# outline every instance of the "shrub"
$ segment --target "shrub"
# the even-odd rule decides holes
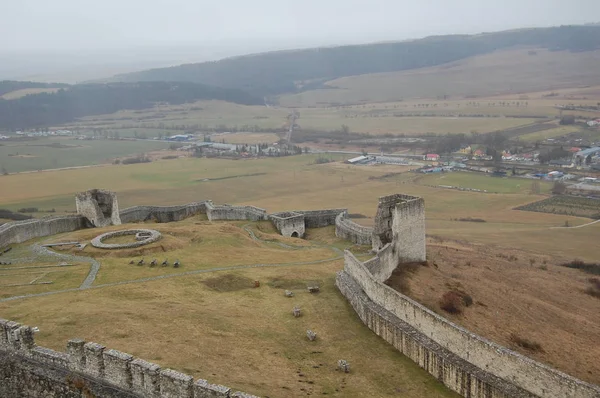
[[[34,213],[39,211],[38,208],[32,207],[30,208],[22,208],[17,211],[20,213]]]
[[[454,314],[461,314],[464,303],[463,299],[460,294],[454,291],[447,291],[442,297],[439,304],[441,309],[449,313]]]
[[[486,220],[478,218],[474,218],[468,217],[466,218],[462,218],[456,219],[457,221],[466,222],[472,222],[485,223],[486,221]]]
[[[323,164],[333,162],[333,160],[323,157],[319,156],[316,160],[315,158],[314,164]]]
[[[542,346],[538,343],[534,341],[524,338],[514,333],[513,332],[510,336],[510,341],[519,346],[533,352],[543,352]]]
[[[559,265],[569,268],[578,269],[582,270],[587,273],[598,275],[600,275],[600,263],[585,263],[583,260],[575,259],[570,262],[561,264]]]
[[[590,278],[589,277],[588,282],[592,285],[586,289],[585,293],[593,297],[599,298],[600,300],[600,279],[596,278]]]

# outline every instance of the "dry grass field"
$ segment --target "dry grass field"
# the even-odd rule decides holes
[[[486,97],[492,95],[514,94],[545,90],[554,90],[577,87],[583,85],[600,85],[600,78],[594,69],[600,59],[600,51],[577,53],[522,48],[518,49],[504,50],[489,54],[477,56],[439,66],[406,71],[372,74],[340,78],[326,83],[331,89],[314,90],[281,97],[280,101],[283,106],[294,107],[321,106],[327,104],[344,104],[395,101],[413,98],[466,97]],[[530,55],[530,51],[535,51],[535,55]]]
[[[150,151],[155,151],[168,148],[170,144],[162,142],[135,140],[127,141],[99,140],[80,140],[64,137],[46,137],[28,141],[3,141],[0,147],[0,166],[10,173],[92,165],[110,163],[116,158],[122,158]]]
[[[538,120],[525,117],[532,114],[525,110],[514,110],[510,108],[471,109],[461,102],[440,102],[435,105],[439,108],[435,111],[431,100],[431,111],[413,107],[421,102],[380,104],[362,106],[303,108],[296,109],[300,116],[297,123],[301,128],[311,130],[330,131],[339,130],[342,125],[348,125],[351,131],[376,135],[383,134],[396,134],[415,135],[427,133],[467,133],[474,131],[485,133],[529,124]],[[154,108],[138,111],[120,111],[114,114],[86,117],[75,123],[67,124],[65,128],[83,131],[98,128],[119,132],[122,137],[143,134],[150,138],[165,135],[182,133],[173,127],[183,125],[200,130],[214,128],[251,131],[256,127],[260,129],[276,129],[284,133],[287,129],[286,124],[290,109],[278,107],[244,106],[218,101],[204,101],[191,104],[172,106],[161,105]],[[542,116],[558,114],[558,111],[544,103],[539,105]],[[462,113],[476,115],[483,113],[494,117],[457,117]],[[257,140],[253,135],[246,135],[251,141],[242,143],[251,143]],[[502,117],[506,114],[519,116],[518,118]],[[441,115],[432,118],[431,113]]]
[[[346,248],[349,243],[335,239],[332,227],[308,231],[307,241],[278,237],[269,223],[224,222],[210,223],[202,216],[171,224],[146,224],[164,233],[164,240],[144,248],[108,253],[87,246],[82,254],[96,257],[103,264],[92,289],[0,303],[0,316],[41,327],[39,342],[61,350],[68,338],[83,337],[213,381],[262,395],[288,397],[327,393],[334,396],[451,396],[366,329],[333,286],[334,273],[343,266],[337,250]],[[590,222],[586,218],[512,210],[516,207],[548,197],[531,193],[530,181],[463,173],[425,176],[409,172],[407,167],[355,167],[338,162],[316,165],[316,155],[244,160],[182,158],[135,165],[108,165],[104,167],[1,176],[0,208],[17,209],[23,207],[55,208],[60,212],[74,212],[73,193],[98,186],[118,192],[120,208],[141,204],[168,205],[210,199],[216,203],[251,204],[272,211],[347,207],[351,213],[365,215],[356,222],[371,225],[379,196],[399,192],[425,197],[427,231],[431,238],[428,254],[439,266],[422,268],[410,278],[411,295],[435,309],[447,283],[457,283],[478,302],[454,320],[495,341],[516,348],[510,339],[511,332],[540,344],[544,351],[530,353],[533,357],[587,380],[598,382],[596,365],[591,363],[594,349],[583,350],[598,338],[598,299],[582,293],[588,274],[556,266],[562,260],[598,261],[597,241],[600,223],[576,229],[551,229],[569,223],[572,227]],[[180,259],[181,269],[130,265],[129,260]],[[101,230],[86,230],[39,240],[43,242],[91,239]],[[344,377],[334,370],[334,363],[343,355],[357,371]],[[430,185],[457,185],[500,193],[480,193],[438,188]],[[323,291],[318,297],[302,293],[307,283],[320,282]],[[318,349],[303,339],[307,327],[319,333]],[[304,309],[306,316],[296,320],[289,312],[296,303]],[[285,287],[298,291],[294,300],[283,297]],[[250,227],[262,241],[253,241],[243,227]],[[244,269],[237,266],[267,263],[270,267]],[[368,257],[365,248],[352,248],[362,260]],[[28,279],[13,273],[9,284]],[[36,286],[24,286],[21,294],[38,291]],[[486,222],[464,222],[460,218],[479,218]],[[168,279],[129,281],[168,275]],[[252,288],[254,280],[261,280],[261,288]],[[72,277],[81,282],[85,272]],[[194,272],[183,277],[174,276],[181,272]]]
[[[77,335],[193,375],[266,397],[297,397],[312,394],[335,396],[395,396],[400,393],[407,397],[457,397],[439,383],[374,335],[363,325],[334,286],[334,273],[342,267],[341,252],[331,250],[328,246],[346,248],[353,245],[335,238],[332,227],[309,231],[309,240],[285,238],[275,234],[272,226],[265,222],[249,224],[262,241],[253,241],[237,222],[209,222],[203,217],[195,217],[178,223],[147,225],[163,232],[163,240],[144,248],[103,252],[94,248],[74,253],[96,257],[102,265],[93,289],[71,291],[38,298],[27,298],[0,304],[0,314],[4,317],[40,327],[41,331],[36,337],[39,344],[62,350],[67,340]],[[122,226],[64,234],[43,240],[87,240],[99,233]],[[182,260],[181,268],[149,266],[148,261],[157,253]],[[353,373],[345,374],[336,371],[336,363],[341,357],[351,362]],[[309,342],[305,335],[307,328],[318,332],[318,341]],[[129,265],[129,258],[147,258],[145,266]],[[320,294],[309,294],[306,285],[320,284]],[[302,316],[296,319],[291,312],[294,305],[302,308]],[[140,279],[170,274],[172,278],[150,281]],[[283,295],[285,289],[293,290],[296,297],[288,298]],[[29,278],[20,270],[15,270],[14,277]],[[238,268],[263,263],[266,267]],[[15,247],[16,255],[28,245]],[[82,281],[84,275],[72,273]],[[284,243],[289,247],[283,248],[276,243]],[[6,281],[0,272],[0,281]],[[363,248],[356,248],[359,255]]]
[[[492,245],[476,245],[461,241],[438,239],[430,239],[428,246],[428,262],[435,265],[395,273],[389,283],[397,289],[403,291],[435,311],[472,331],[584,380],[594,383],[600,383],[600,365],[597,360],[600,353],[600,346],[594,343],[600,340],[600,302],[597,298],[585,293],[591,275],[579,270],[566,268],[558,265],[573,259]],[[455,291],[467,294],[472,298],[473,304],[462,309],[462,314],[451,314],[441,308],[441,297],[448,291]],[[600,228],[591,226],[588,234],[599,234]],[[529,348],[522,347],[528,340]]]
[[[15,210],[23,207],[54,208],[59,212],[75,212],[73,193],[97,187],[113,190],[118,193],[120,208],[143,204],[154,205],[170,205],[210,199],[217,203],[250,204],[265,208],[271,212],[295,209],[310,209],[346,207],[352,212],[368,216],[356,221],[367,224],[374,215],[378,197],[395,192],[403,192],[424,197],[427,207],[428,233],[455,238],[465,236],[481,242],[496,241],[500,244],[508,242],[520,248],[551,250],[558,254],[565,254],[594,260],[597,255],[591,236],[586,237],[586,228],[572,230],[564,233],[573,236],[568,246],[558,245],[564,238],[560,231],[548,228],[562,226],[567,219],[572,227],[589,222],[586,218],[511,210],[515,207],[546,198],[542,195],[530,194],[530,180],[497,179],[479,175],[447,174],[445,178],[461,178],[460,184],[474,188],[481,187],[504,194],[491,194],[468,192],[425,186],[421,175],[407,172],[405,167],[399,168],[396,175],[390,166],[376,167],[357,167],[335,162],[318,165],[314,164],[317,155],[302,155],[284,158],[270,158],[255,160],[232,160],[187,158],[157,161],[147,164],[120,165],[16,175],[0,176],[0,183],[3,188],[0,198],[0,207]],[[464,217],[484,218],[487,224],[452,222],[451,219]],[[205,178],[236,177],[210,181],[204,181]],[[430,185],[445,184],[448,180]]]

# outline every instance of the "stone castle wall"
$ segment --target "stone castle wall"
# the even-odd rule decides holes
[[[127,223],[151,221],[155,221],[161,223],[180,221],[198,214],[207,214],[207,206],[213,205],[211,201],[202,201],[179,206],[136,206],[125,209],[120,212],[120,218],[123,223]]]
[[[282,236],[291,237],[293,236],[298,237],[303,237],[305,233],[305,222],[304,215],[299,213],[291,212],[283,212],[269,215],[269,217],[276,228]]]
[[[359,225],[348,218],[347,212],[342,212],[336,218],[335,223],[336,227],[335,232],[336,236],[343,239],[348,240],[356,244],[363,245],[367,245],[371,246],[372,242],[373,229]]]
[[[68,341],[66,354],[35,345],[32,328],[14,322],[0,319],[0,397],[11,397],[79,398],[83,396],[90,396],[108,398],[226,398],[230,397],[245,398],[257,398],[251,395],[240,392],[234,392],[228,387],[211,384],[204,379],[195,380],[191,376],[158,366],[119,351],[107,348],[99,344],[76,339]]]
[[[83,216],[77,215],[71,215],[69,216],[51,216],[38,219],[33,219],[21,221],[9,222],[0,226],[0,249],[9,245],[21,243],[36,238],[74,231],[88,227],[88,222]]]
[[[294,210],[293,212],[305,215],[304,216],[305,224],[306,228],[318,228],[325,227],[331,225],[335,225],[336,218],[339,214],[343,212],[347,212],[347,209],[326,209],[322,210]]]
[[[336,276],[336,285],[347,298],[365,324],[453,390],[467,397],[482,398],[495,397],[600,398],[600,387],[579,380],[487,340],[453,323],[406,296],[384,284],[396,267],[407,262],[425,261],[425,233],[424,204],[422,199],[400,195],[393,195],[380,200],[373,237],[375,245],[384,244],[373,259],[362,263],[346,250],[344,270]]]
[[[215,206],[211,204],[207,204],[206,209],[206,213],[210,221],[221,220],[241,220],[258,221],[267,220],[268,216],[266,210],[252,206],[237,206],[225,205]]]
[[[449,387],[466,397],[481,398],[535,397],[552,398],[600,398],[600,387],[583,382],[480,337],[458,326],[384,284],[398,264],[425,261],[425,232],[424,203],[422,199],[405,195],[390,195],[380,199],[372,235],[372,245],[377,254],[373,259],[362,263],[346,251],[344,269],[336,276],[336,284],[368,327]],[[35,346],[31,329],[12,322],[0,321],[0,396],[10,396],[16,393],[20,396],[81,397],[81,385],[99,397],[226,397],[228,389],[200,380],[194,383],[191,377],[171,370],[161,370],[158,366],[96,344],[74,340],[69,342],[67,354]],[[124,223],[154,220],[161,222],[177,221],[204,212],[210,220],[265,220],[269,218],[265,210],[250,206],[214,206],[210,200],[181,206],[162,207],[138,206],[121,211],[120,216]],[[12,222],[0,226],[0,247],[40,237],[92,227],[84,216],[50,216],[40,219]],[[348,220],[346,208],[297,212],[308,229],[336,224],[336,233],[358,242],[367,242],[368,229]]]

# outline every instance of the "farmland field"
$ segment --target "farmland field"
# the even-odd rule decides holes
[[[488,174],[469,172],[451,172],[453,173],[431,174],[418,178],[419,183],[427,185],[438,185],[451,186],[459,188],[466,188],[484,190],[490,193],[502,193],[506,194],[523,193],[531,193],[532,185],[534,181],[540,185],[540,193],[549,193],[553,184],[542,181],[511,177],[495,177]]]
[[[414,104],[392,103],[384,105],[374,104],[366,106],[317,108],[300,108],[295,110],[301,115],[296,123],[303,129],[325,131],[339,130],[342,125],[347,125],[352,132],[369,133],[374,135],[393,134],[418,135],[428,133],[469,133],[473,131],[484,133],[530,124],[541,119],[526,117],[532,114],[525,110],[519,113],[516,106],[490,109],[469,109],[470,105],[462,102],[453,102],[447,103],[439,102],[439,111],[432,105],[431,112],[413,108]],[[202,101],[192,104],[169,106],[161,105],[154,108],[138,111],[120,111],[116,113],[83,118],[77,122],[64,125],[65,128],[85,131],[93,129],[103,129],[119,132],[121,137],[131,137],[143,134],[149,138],[180,133],[184,129],[198,130],[218,128],[224,132],[228,129],[245,132],[263,129],[273,129],[282,133],[287,130],[287,117],[291,110],[283,108],[238,105],[219,101]],[[492,117],[481,117],[457,116],[462,113],[469,115],[479,115],[483,112]],[[519,117],[504,117],[505,113],[518,116]],[[545,108],[545,114],[554,113]]]
[[[570,196],[554,196],[543,200],[518,207],[516,210],[520,210],[556,214],[568,215],[582,217],[588,217],[594,219],[600,219],[600,200],[596,199]]]
[[[102,265],[91,290],[65,292],[0,303],[1,316],[41,327],[37,342],[60,350],[70,337],[82,337],[200,377],[254,393],[276,397],[292,397],[326,393],[330,396],[394,396],[399,388],[406,397],[454,396],[365,328],[333,285],[334,273],[343,266],[338,251],[351,245],[336,238],[332,227],[308,231],[306,240],[279,237],[268,223],[209,222],[202,215],[177,223],[148,225],[163,232],[163,241],[146,247],[109,253],[88,246],[82,254],[95,257]],[[183,158],[146,163],[1,176],[0,208],[16,209],[23,207],[56,208],[57,212],[74,212],[74,193],[98,186],[118,193],[120,209],[139,204],[169,205],[211,199],[216,203],[250,204],[274,211],[347,207],[351,213],[366,216],[355,220],[364,225],[372,224],[378,197],[397,192],[421,196],[425,199],[429,259],[437,261],[444,276],[470,278],[471,267],[462,269],[464,251],[475,250],[467,245],[482,245],[495,253],[521,250],[515,271],[524,272],[535,287],[513,296],[545,306],[526,292],[545,292],[562,278],[569,278],[565,286],[582,286],[586,276],[556,266],[557,262],[575,258],[597,260],[596,238],[599,224],[573,229],[551,229],[565,224],[582,225],[590,221],[581,217],[511,210],[545,197],[531,192],[529,180],[490,177],[472,172],[425,176],[391,166],[357,167],[338,162],[315,165],[316,154],[287,157],[245,160]],[[548,352],[535,358],[570,372],[574,368],[564,362],[565,351],[559,348],[560,339],[567,338],[570,328],[562,324],[562,315],[553,324],[554,336],[541,342]],[[24,294],[58,288],[72,289],[85,274],[75,272],[70,280],[49,274],[41,281],[55,281],[57,285],[33,285],[9,287]],[[60,241],[87,241],[101,230],[84,230],[36,240],[41,243]],[[357,370],[341,381],[331,364],[343,357]],[[429,185],[457,185],[499,192],[494,194],[441,189]],[[147,266],[152,258],[182,261],[182,268]],[[505,344],[505,334],[492,333],[483,321],[474,329]],[[536,268],[521,270],[531,258],[547,261],[549,272]],[[32,280],[18,272],[3,271],[12,275],[8,284],[26,284]],[[509,269],[499,288],[507,299],[512,298]],[[311,346],[303,337],[309,327],[320,335],[319,345]],[[302,293],[307,283],[319,283],[322,293],[317,296]],[[475,298],[496,309],[498,304],[477,290]],[[292,305],[300,305],[306,315],[297,320],[290,315]],[[292,301],[282,295],[282,289],[296,289],[297,295]],[[587,364],[589,354],[577,351],[577,363]],[[487,320],[493,314],[482,307],[477,313]],[[253,241],[245,228],[250,227],[262,241]],[[420,296],[416,289],[415,296],[431,306],[431,296]],[[455,221],[461,218],[485,219],[480,223]],[[299,378],[313,383],[298,384],[298,371],[306,376]],[[549,276],[535,279],[535,272],[548,272]],[[66,247],[60,254],[81,254]],[[525,337],[540,338],[524,328]],[[259,289],[252,288],[256,279],[262,284]],[[146,266],[134,265],[144,257]],[[259,263],[259,268],[238,268]],[[13,255],[19,255],[22,245],[15,248]],[[184,279],[176,275],[192,271]],[[594,377],[575,373],[590,381]],[[477,272],[487,272],[484,263]],[[550,188],[542,182],[542,193]],[[148,280],[163,275],[166,279]]]
[[[449,173],[441,175],[423,175],[411,173],[390,174],[391,166],[373,167],[356,167],[340,163],[314,164],[318,155],[302,155],[293,157],[250,160],[198,159],[192,158],[161,160],[145,164],[120,165],[16,175],[0,176],[2,188],[0,207],[15,211],[24,207],[36,207],[43,210],[55,208],[57,212],[71,212],[75,210],[73,193],[100,186],[118,193],[120,208],[143,204],[152,205],[172,205],[210,199],[217,203],[250,204],[265,208],[271,212],[295,209],[310,209],[346,207],[352,212],[368,216],[356,222],[367,225],[372,222],[378,197],[395,192],[402,192],[424,197],[426,201],[428,232],[435,235],[466,238],[479,242],[515,245],[533,250],[550,251],[593,259],[596,254],[584,236],[585,228],[569,231],[575,237],[569,246],[556,245],[560,232],[547,228],[564,225],[567,218],[572,226],[588,223],[588,218],[511,210],[513,208],[543,199],[543,195],[531,194],[531,181],[526,179],[490,177],[475,173]],[[481,189],[504,193],[498,194],[467,192],[450,189],[436,188],[435,185],[450,185]],[[469,217],[486,219],[487,224],[448,222],[452,218],[465,218]],[[549,191],[550,186],[541,182],[541,193]],[[340,161],[344,156],[330,156]]]
[[[396,72],[370,74],[340,78],[326,83],[324,88],[280,97],[281,105],[293,107],[322,106],[326,104],[344,104],[398,101],[413,98],[437,98],[445,96],[449,98],[464,97],[487,97],[495,95],[520,94],[536,91],[572,88],[574,79],[581,85],[600,85],[600,78],[593,69],[600,58],[600,51],[580,53],[560,52],[536,49],[534,54],[530,54],[530,49],[512,49],[473,57],[435,67]]]
[[[0,148],[0,166],[9,173],[50,169],[95,165],[110,163],[113,159],[168,148],[169,144],[163,142],[139,141],[79,140],[62,138],[41,138],[36,140],[20,141],[4,141]]]

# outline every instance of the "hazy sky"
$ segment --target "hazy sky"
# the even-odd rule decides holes
[[[544,26],[593,22],[600,21],[600,0],[320,0],[94,0],[0,0],[0,50],[106,49],[142,46],[225,44],[283,48],[390,40],[399,40],[437,34],[482,32],[530,26]]]

